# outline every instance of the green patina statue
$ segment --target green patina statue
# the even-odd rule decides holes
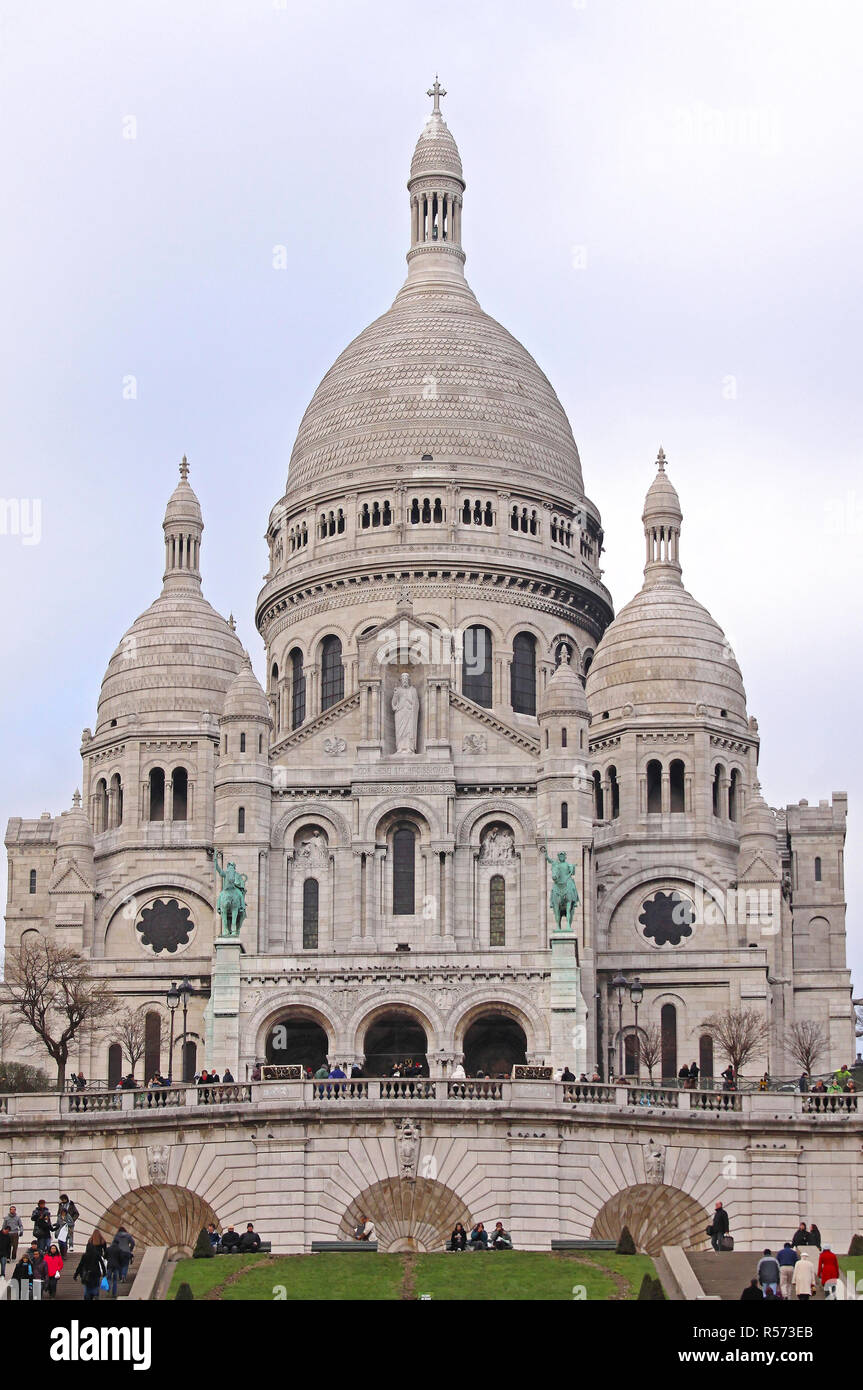
[[[245,887],[248,876],[238,872],[235,863],[230,861],[224,869],[221,851],[216,850],[214,857],[215,869],[223,884],[217,900],[217,909],[222,919],[222,937],[234,937],[238,936],[246,915]]]
[[[565,851],[558,852],[556,859],[550,859],[546,848],[544,852],[547,863],[551,864],[553,885],[551,893],[550,903],[555,922],[559,930],[563,927],[563,917],[566,917],[566,929],[571,930],[573,912],[579,901],[575,878],[575,867],[567,862]]]

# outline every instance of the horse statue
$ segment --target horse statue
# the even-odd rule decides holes
[[[223,884],[217,899],[217,909],[221,917],[222,925],[222,937],[237,937],[239,933],[246,916],[245,886],[247,881],[247,875],[238,872],[235,863],[230,861],[225,869],[221,851],[216,850],[214,857],[215,869]]]
[[[565,851],[558,852],[556,859],[551,860],[545,848],[544,852],[546,860],[552,867],[552,880],[553,884],[550,901],[551,910],[558,930],[564,929],[562,919],[566,918],[566,929],[572,930],[572,920],[574,909],[580,903],[575,878],[575,867],[567,862]]]

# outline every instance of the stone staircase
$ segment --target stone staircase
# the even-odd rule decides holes
[[[715,1254],[712,1250],[698,1252],[686,1251],[687,1259],[705,1294],[728,1301],[739,1301],[742,1291],[756,1274],[759,1261],[763,1253],[763,1247],[761,1251],[737,1251]],[[814,1300],[824,1300],[823,1292],[818,1285]]]

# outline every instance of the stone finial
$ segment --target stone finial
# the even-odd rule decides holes
[[[236,631],[236,621],[232,612],[229,615],[228,624],[231,630],[232,631]],[[247,660],[249,655],[246,652]]]
[[[660,473],[664,473],[666,465],[666,457],[663,449],[660,445],[658,452],[656,463],[657,468]]]
[[[427,95],[434,98],[433,112],[440,115],[440,97],[444,96],[447,94],[445,89],[440,84],[438,78],[437,72],[435,76],[435,81],[432,87],[428,89]]]
[[[182,457],[179,467],[180,476],[183,481],[188,481],[189,465],[185,453]]]
[[[569,646],[565,644],[561,645],[560,658],[560,664],[563,665],[569,666],[571,658]]]
[[[72,805],[75,810],[80,809],[81,805],[81,795],[80,790],[76,788],[72,800]]]

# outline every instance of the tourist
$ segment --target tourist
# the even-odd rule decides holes
[[[463,1223],[457,1222],[452,1232],[450,1239],[450,1248],[452,1252],[458,1253],[462,1253],[467,1247],[468,1238]]]
[[[809,1301],[815,1291],[815,1268],[804,1250],[794,1269],[792,1285],[798,1301]]]
[[[678,1073],[678,1082],[681,1089],[687,1088],[689,1080],[689,1068],[685,1063],[680,1069]]]
[[[347,1079],[347,1074],[337,1063],[329,1070],[329,1079],[338,1081]]]
[[[259,1251],[261,1246],[261,1240],[252,1223],[248,1223],[245,1233],[240,1237],[238,1249],[241,1253],[253,1253]]]
[[[217,1228],[214,1223],[208,1223],[207,1230],[207,1234],[214,1253],[218,1252],[220,1241],[220,1236]]]
[[[39,1251],[37,1242],[34,1240],[27,1251],[15,1266],[12,1277],[19,1282],[19,1300],[33,1298],[33,1290],[32,1286],[34,1281],[45,1281],[47,1274],[43,1254]],[[25,1282],[28,1286],[26,1295],[20,1284]]]
[[[77,1091],[82,1091],[86,1089],[87,1083],[83,1072],[79,1072],[77,1075],[73,1074],[72,1081],[74,1086]]]
[[[708,1229],[714,1252],[720,1253],[722,1239],[729,1233],[729,1217],[721,1201],[716,1203],[712,1224]]]
[[[843,1090],[848,1081],[852,1079],[849,1067],[845,1063],[837,1069],[834,1075],[834,1081],[839,1091]]]
[[[826,1087],[823,1079],[819,1078],[812,1088],[812,1092],[815,1094],[824,1094],[826,1091]]]
[[[359,1063],[355,1062],[351,1065],[350,1074],[351,1079],[362,1079],[364,1076],[364,1071],[362,1066]]]
[[[472,1230],[470,1234],[470,1246],[473,1251],[488,1251],[488,1234],[482,1222],[478,1222]]]
[[[758,1086],[758,1090],[761,1092],[765,1092],[769,1091],[769,1075],[765,1072],[759,1081]]]
[[[492,1248],[496,1250],[510,1250],[513,1248],[511,1236],[504,1228],[502,1222],[498,1221],[492,1234],[491,1241]]]
[[[762,1301],[764,1296],[760,1287],[757,1277],[754,1277],[743,1291],[740,1297],[740,1301],[751,1301],[755,1300]]]
[[[688,1086],[688,1090],[697,1089],[699,1077],[699,1069],[697,1063],[694,1061],[690,1063],[688,1073],[689,1079]]]
[[[119,1226],[111,1246],[116,1248],[118,1255],[119,1277],[122,1282],[126,1282],[136,1242],[124,1226]]]
[[[798,1089],[801,1094],[806,1094],[809,1090],[809,1078],[805,1070],[800,1076],[797,1083]]]
[[[67,1251],[72,1250],[74,1243],[74,1228],[79,1216],[78,1208],[66,1193],[61,1193],[59,1200],[57,1218],[54,1228],[62,1256],[66,1259]]]
[[[235,1079],[229,1067],[226,1067],[224,1072],[222,1075],[222,1084],[235,1084]]]
[[[825,1246],[819,1257],[817,1268],[817,1276],[821,1283],[827,1296],[833,1298],[835,1294],[835,1286],[839,1279],[839,1268],[837,1258],[829,1246]]]
[[[56,1298],[57,1287],[64,1262],[62,1255],[56,1242],[52,1242],[44,1257],[45,1277],[50,1300]]]
[[[329,1076],[329,1067],[325,1059],[314,1073],[314,1079],[318,1081],[327,1079]],[[316,1088],[316,1094],[319,1098],[323,1098],[325,1094],[325,1087],[322,1085]]]
[[[232,1224],[222,1233],[221,1240],[221,1248],[224,1253],[234,1253],[239,1247],[241,1238]]]
[[[262,1078],[261,1067],[260,1063],[256,1062],[252,1070],[251,1077],[251,1082],[260,1082]]]
[[[84,1301],[94,1301],[98,1300],[102,1280],[107,1274],[107,1246],[101,1231],[97,1228],[93,1232],[84,1249],[73,1277],[76,1280],[80,1279],[84,1287]]]
[[[786,1241],[782,1249],[777,1252],[776,1258],[780,1271],[780,1293],[783,1298],[790,1299],[794,1267],[798,1261],[799,1255],[790,1242]]]
[[[18,1240],[23,1237],[24,1231],[23,1223],[15,1205],[11,1205],[3,1223],[10,1231],[11,1240],[10,1259],[17,1260]]]
[[[372,1241],[376,1240],[376,1233],[374,1224],[370,1218],[365,1214],[361,1214],[359,1221],[355,1229],[354,1234],[355,1239],[359,1241]]]
[[[52,1231],[52,1224],[51,1215],[44,1199],[40,1199],[32,1213],[33,1229],[33,1235],[37,1242],[40,1254],[44,1254],[50,1242]]]
[[[591,1077],[591,1083],[601,1083],[601,1078],[597,1070],[595,1070]]]
[[[466,1073],[462,1061],[457,1061],[453,1067],[451,1074],[451,1079],[456,1080],[466,1080]]]
[[[725,1091],[736,1091],[737,1087],[737,1082],[733,1066],[729,1065],[721,1075],[723,1084],[722,1089]]]
[[[564,1082],[575,1082],[576,1079],[574,1074],[567,1065],[562,1071],[560,1079]]]
[[[821,1234],[819,1228],[813,1223],[809,1226],[808,1239],[808,1245],[817,1248],[820,1252],[822,1244]]]
[[[792,1247],[796,1249],[801,1246],[807,1246],[809,1243],[809,1235],[805,1221],[801,1221],[793,1236],[791,1242]]]
[[[11,1231],[8,1225],[4,1224],[0,1230],[0,1279],[5,1278],[6,1269],[7,1263],[11,1257],[11,1252],[12,1238]]]
[[[775,1297],[779,1294],[780,1274],[780,1265],[769,1248],[765,1248],[763,1257],[759,1262],[757,1270],[757,1278],[766,1299],[769,1289]]]

